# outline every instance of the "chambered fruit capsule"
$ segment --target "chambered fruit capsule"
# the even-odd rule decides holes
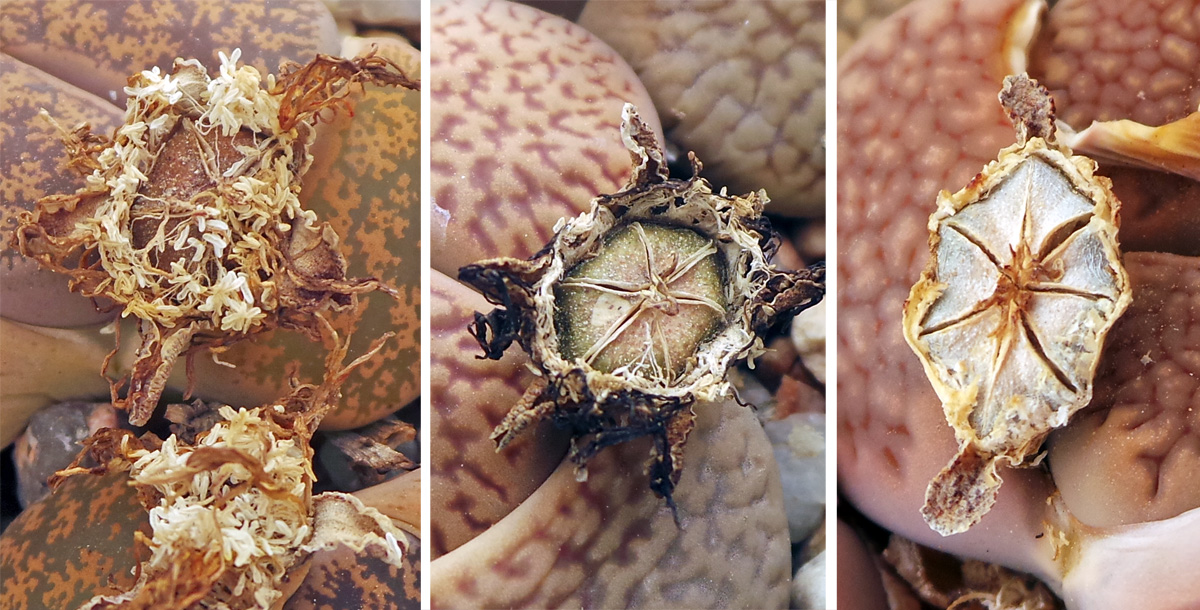
[[[621,132],[635,165],[632,178],[621,192],[595,197],[590,212],[560,222],[553,240],[530,260],[497,257],[460,268],[459,277],[499,307],[488,314],[477,314],[471,329],[488,357],[497,358],[516,340],[530,355],[539,376],[491,435],[501,450],[529,424],[548,418],[573,435],[569,459],[575,462],[577,479],[585,479],[587,459],[606,447],[645,435],[655,439],[648,468],[652,488],[675,510],[671,494],[682,467],[682,448],[697,418],[692,405],[733,396],[726,373],[733,364],[765,352],[761,336],[780,318],[817,303],[824,295],[824,266],[793,272],[776,270],[767,259],[777,240],[762,212],[767,199],[762,191],[740,197],[717,193],[699,176],[701,165],[693,158],[693,178],[686,180],[669,179],[658,141],[630,104],[625,107]]]

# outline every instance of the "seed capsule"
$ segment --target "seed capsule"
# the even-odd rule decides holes
[[[555,327],[560,336],[560,349],[565,360],[581,359],[606,374],[626,365],[634,375],[667,377],[680,374],[700,343],[723,326],[726,309],[722,278],[724,265],[712,241],[689,229],[635,222],[613,232],[595,257],[572,268],[557,287]]]
[[[573,433],[570,457],[577,465],[577,477],[586,478],[586,460],[605,447],[644,435],[656,441],[648,467],[652,488],[674,509],[671,493],[680,473],[682,448],[694,424],[693,403],[728,398],[733,394],[725,373],[735,362],[764,353],[761,336],[778,318],[815,304],[824,294],[824,267],[792,273],[775,270],[767,261],[775,237],[762,213],[766,198],[762,191],[741,197],[717,194],[699,177],[684,181],[668,179],[658,141],[629,104],[625,106],[622,134],[636,166],[629,184],[620,192],[595,198],[590,212],[562,222],[553,241],[529,261],[498,257],[461,268],[458,276],[500,307],[485,315],[477,314],[472,330],[489,358],[498,358],[514,340],[529,352],[540,376],[492,434],[500,450],[530,424],[547,417]],[[699,176],[700,164],[693,157],[694,175]]]
[[[1107,178],[1094,175],[1096,164],[1054,141],[1053,104],[1045,90],[1024,76],[1006,78],[1001,99],[1017,127],[1018,143],[1003,150],[966,188],[952,195],[943,191],[929,223],[931,260],[904,306],[904,337],[920,359],[960,444],[958,455],[929,485],[922,513],[931,528],[945,535],[965,531],[991,509],[1001,480],[995,469],[1001,460],[1018,466],[1035,453],[1050,430],[1065,425],[1072,414],[1091,400],[1092,382],[1105,335],[1130,302],[1131,292],[1116,240],[1119,203]]]

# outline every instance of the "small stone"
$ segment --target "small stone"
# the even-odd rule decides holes
[[[821,413],[796,413],[785,418],[764,422],[764,428],[772,444],[780,473],[791,538],[793,542],[806,540],[823,524],[825,515],[825,415]]]
[[[826,224],[824,219],[815,219],[801,225],[793,234],[793,242],[799,254],[807,261],[825,260],[826,256]]]
[[[797,314],[792,322],[790,335],[794,346],[805,368],[812,373],[815,378],[823,384],[826,382],[826,364],[825,351],[826,329],[826,310],[825,301]]]
[[[792,608],[827,608],[826,598],[827,600],[826,579],[827,569],[826,564],[827,553],[823,551],[799,568],[793,577],[792,590]]]
[[[51,491],[46,481],[57,471],[68,467],[84,447],[79,443],[101,428],[118,426],[117,412],[109,403],[63,402],[36,412],[31,418],[23,434],[17,439],[14,455],[17,469],[18,483],[17,494],[22,507],[28,507]]]

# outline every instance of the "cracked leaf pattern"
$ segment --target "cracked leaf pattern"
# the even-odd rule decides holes
[[[1194,111],[1200,103],[1200,87],[1194,86],[1200,76],[1200,11],[1193,0],[1151,0],[1132,10],[1121,3],[1090,0],[1063,0],[1055,4],[1031,53],[1030,73],[1051,90],[1061,109],[1060,119],[1081,129],[1094,121],[1129,119],[1148,125],[1158,125],[1179,119]]]
[[[755,1],[722,0],[684,3],[668,1],[587,3],[578,22],[609,44],[627,60],[646,85],[662,117],[668,140],[682,151],[694,151],[705,163],[706,173],[715,184],[726,186],[734,193],[764,188],[772,198],[771,213],[788,216],[823,217],[825,185],[825,35],[828,3],[806,0]]]

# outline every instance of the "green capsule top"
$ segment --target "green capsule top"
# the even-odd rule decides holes
[[[581,360],[597,370],[610,373],[623,369],[645,378],[673,379],[683,373],[700,345],[723,327],[727,311],[724,261],[711,240],[690,229],[635,221],[612,232],[596,256],[570,269],[555,290],[555,324],[562,356],[568,360]]]

